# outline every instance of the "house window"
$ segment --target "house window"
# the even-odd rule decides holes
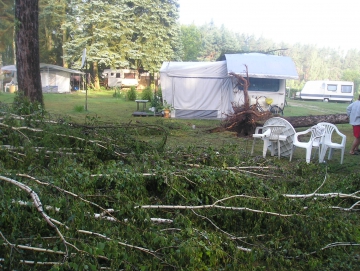
[[[337,85],[334,85],[330,84],[327,86],[327,90],[329,91],[336,92],[337,90]]]
[[[279,91],[280,80],[278,79],[257,78],[256,78],[249,78],[250,86],[249,84],[248,90],[251,91],[264,91],[275,92]]]
[[[341,85],[341,92],[344,93],[352,93],[352,86],[350,85]]]

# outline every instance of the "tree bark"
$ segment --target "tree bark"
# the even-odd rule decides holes
[[[334,114],[330,115],[320,115],[306,116],[286,117],[282,117],[285,119],[295,128],[302,127],[309,127],[315,125],[320,122],[328,122],[334,124],[342,124],[349,123],[349,119],[347,115],[348,114]]]
[[[63,67],[68,68],[69,68],[69,64],[67,56],[67,51],[64,46],[68,40],[69,39],[68,34],[68,30],[66,26],[65,28],[66,20],[64,16],[62,23],[61,21],[62,37],[62,52],[63,58],[62,56],[63,63]],[[62,7],[62,14],[67,14],[66,3],[65,4],[63,0],[61,3]],[[72,14],[72,11],[71,12]]]
[[[96,89],[100,89],[100,83],[98,69],[98,64],[96,60],[93,62],[93,66],[94,80],[94,88]]]
[[[16,43],[16,56],[17,62],[16,62],[18,86],[19,91],[24,93],[24,96],[29,98],[30,102],[38,102],[43,106],[43,100],[40,70],[39,47],[38,22],[38,0],[16,0],[15,5]]]
[[[62,47],[63,59],[62,57],[63,61],[63,67],[65,68],[69,68],[69,64],[65,57],[63,56],[67,56],[67,52],[64,46],[63,46],[67,41],[68,39],[67,34],[67,30],[65,27],[62,31]],[[62,27],[65,23],[65,20],[62,24]]]

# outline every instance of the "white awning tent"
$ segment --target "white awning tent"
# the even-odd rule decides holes
[[[160,70],[161,87],[163,98],[168,103],[172,104],[175,109],[176,118],[221,118],[223,113],[229,113],[231,109],[232,91],[232,84],[231,77],[228,75],[225,61],[219,62],[164,62]]]
[[[228,73],[233,72],[246,77],[246,66],[247,64],[249,77],[280,79],[297,79],[298,75],[294,64],[291,58],[279,56],[252,53],[250,54],[225,54],[226,61],[210,62],[164,62],[160,70],[160,77],[163,100],[171,104],[175,108],[172,112],[172,117],[178,118],[209,119],[219,119],[224,118],[233,111],[231,103],[234,101],[234,90],[236,83]]]
[[[60,66],[49,64],[40,63],[40,70],[42,85],[42,90],[45,94],[46,92],[61,93],[67,93],[71,92],[71,87],[70,82],[71,74],[85,74],[82,72],[77,70],[69,69]],[[15,72],[15,76],[14,77],[13,82],[16,83],[16,65],[10,65],[1,67],[1,70]]]

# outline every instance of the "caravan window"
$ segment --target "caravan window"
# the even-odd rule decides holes
[[[257,78],[249,78],[250,84],[248,90],[251,91],[268,91],[275,92],[279,91],[280,80],[278,79]]]
[[[342,85],[341,88],[341,92],[344,93],[352,93],[352,86],[350,85]]]
[[[327,90],[330,91],[336,92],[337,90],[337,85],[330,84],[327,86]]]
[[[116,78],[121,78],[121,73],[116,73]]]
[[[127,79],[135,79],[135,73],[124,73],[124,78]]]

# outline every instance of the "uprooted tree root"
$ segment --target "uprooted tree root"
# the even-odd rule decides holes
[[[253,134],[256,127],[257,123],[265,121],[271,116],[271,111],[266,111],[262,112],[258,110],[258,108],[254,105],[249,106],[249,108],[234,103],[232,104],[234,113],[227,115],[226,119],[224,120],[223,125],[226,130],[237,132],[238,136],[247,136]]]
[[[250,105],[248,93],[249,79],[248,74],[247,67],[245,64],[246,68],[247,79],[238,74],[233,73],[229,73],[236,78],[237,82],[237,86],[241,86],[244,92],[244,104],[232,102],[233,113],[227,115],[225,120],[223,121],[222,126],[227,130],[237,132],[238,136],[247,136],[253,134],[257,123],[267,120],[271,115],[271,111],[260,111],[259,107],[256,104]]]

